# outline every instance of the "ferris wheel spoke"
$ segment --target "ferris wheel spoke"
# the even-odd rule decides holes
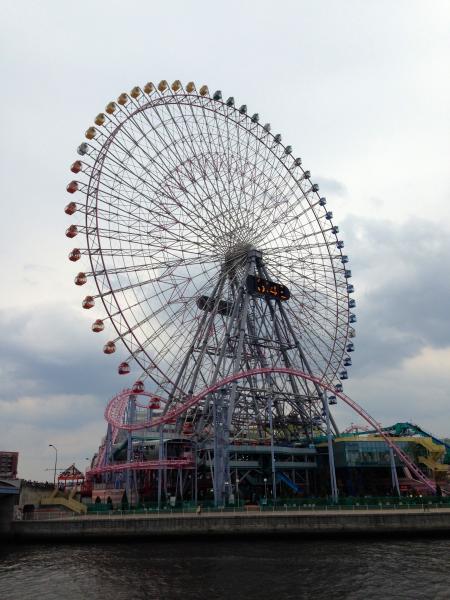
[[[309,343],[319,350],[319,348],[317,344],[311,336],[309,332],[310,330],[321,331],[324,336],[320,338],[323,345],[328,346],[328,337],[331,341],[331,347],[334,343],[333,333],[328,330],[312,311],[310,311],[307,307],[303,306],[303,310],[307,319],[308,319],[309,326],[307,328],[304,317],[302,321],[290,307],[287,312],[294,322],[298,323],[298,330],[301,335],[306,335],[309,339]]]
[[[310,301],[313,306],[316,302],[316,296],[322,297],[326,300],[331,294],[332,298],[336,293],[335,285],[317,279],[314,275],[308,276],[305,272],[296,270],[299,268],[294,264],[290,264],[289,267],[290,273],[298,276],[299,281],[297,283],[299,296],[305,295]],[[282,279],[285,272],[281,269],[270,263],[269,267],[272,272],[281,279]]]
[[[216,177],[221,180],[224,191],[228,198],[228,204],[222,201],[221,195],[219,193],[219,201],[223,210],[227,211],[231,231],[235,231],[237,223],[242,223],[243,216],[239,203],[235,201],[238,197],[236,187],[233,186],[234,195],[230,189],[229,184],[223,181],[222,169],[218,167],[216,170]],[[198,131],[208,148],[211,156],[217,156],[217,150],[215,151],[214,139],[209,124],[209,117],[212,113],[216,119],[217,114],[207,106],[203,106],[203,128],[199,121],[199,118],[193,115]],[[233,137],[228,126],[227,131],[227,142],[229,147]],[[218,127],[216,131],[222,145],[222,153],[226,154],[223,144],[223,138],[219,131]],[[228,164],[227,170],[230,176],[231,181],[232,165]],[[222,162],[223,158],[221,155],[220,159]]]
[[[166,148],[174,155],[175,163],[171,163],[175,165],[183,164],[184,161],[177,150],[178,144],[177,142],[184,141],[186,140],[186,136],[181,135],[179,140],[174,139],[173,135],[171,133],[169,128],[167,131],[168,137],[171,143],[166,145]],[[163,126],[164,122],[157,108],[155,108],[155,113],[160,121]],[[173,123],[177,123],[176,122],[169,108],[168,111],[170,115]],[[157,135],[162,143],[165,143],[162,137],[155,129]],[[210,195],[210,191],[206,190],[203,190],[203,193],[206,197]],[[208,179],[209,183],[212,180]],[[185,189],[182,191],[186,191]],[[205,183],[206,185],[206,178]],[[195,157],[195,151],[194,154]]]
[[[244,223],[244,226],[248,227],[248,214],[245,210],[245,207],[241,207],[238,203],[232,201],[232,197],[226,184],[224,184],[222,177],[221,169],[217,169],[217,173],[221,180],[223,186],[227,193],[230,206],[234,206],[236,213],[230,215],[233,228],[235,228],[238,222],[240,223]],[[214,147],[215,147],[213,134],[209,125],[209,117],[210,111],[206,112],[204,107],[204,113],[205,117],[204,122],[206,126],[207,136],[207,142],[209,146],[211,154],[214,152]],[[223,140],[220,134],[220,129],[216,127],[215,131],[222,147],[222,151],[225,152]],[[216,118],[217,118],[217,113],[213,113]],[[216,120],[214,124],[218,124]]]
[[[171,177],[171,173],[167,170],[165,166],[161,164],[155,159],[151,159],[150,155],[147,153],[145,153],[147,157],[153,165],[161,166],[160,170],[163,173],[164,177]],[[172,198],[176,203],[179,209],[183,210],[183,205],[179,202],[177,202],[175,198]],[[136,161],[143,170],[146,171],[147,169],[140,161]],[[153,191],[157,194],[159,190],[157,188]],[[189,195],[188,189],[183,191]],[[136,159],[131,154],[131,158],[132,158]],[[153,148],[154,150],[154,146],[155,145],[151,144]],[[168,145],[167,148],[170,148],[170,145]],[[130,135],[127,132],[126,135]],[[171,167],[174,167],[173,163]],[[125,151],[128,152],[130,155],[129,151]]]
[[[188,136],[183,136],[181,131],[173,114],[170,108],[168,108],[168,112],[172,119],[175,126],[180,134],[180,138],[184,145],[186,142],[193,157],[194,157],[198,154],[198,150],[194,148],[192,143]],[[205,168],[204,172],[205,176],[205,185],[207,179],[209,184],[210,182],[212,188],[215,193],[216,197],[219,202],[221,201],[221,195],[217,186],[217,182],[214,182],[211,177],[206,177],[207,171]],[[198,121],[195,116],[194,112],[191,105],[191,112],[194,121],[197,126],[198,132],[204,142],[205,138],[201,135],[202,133],[198,125]],[[181,105],[174,105],[178,106],[179,112],[182,119],[187,129],[189,129],[187,125],[187,120],[181,109]],[[214,157],[214,153],[213,149],[211,145],[207,145],[210,157]],[[217,170],[218,174],[220,175],[220,170]],[[208,189],[208,196],[211,192]]]
[[[222,180],[224,191],[228,197],[229,205],[223,200],[222,195],[218,192],[217,188],[215,189],[216,193],[215,197],[220,207],[220,209],[223,213],[228,215],[229,220],[224,230],[229,233],[233,230],[233,226],[235,222],[235,218],[234,215],[230,215],[230,207],[233,203],[229,193],[228,187],[224,185]],[[216,154],[209,143],[201,127],[198,119],[192,106],[190,106],[191,114],[195,124],[200,139],[208,150],[210,156],[212,157]],[[220,174],[220,168],[215,171]],[[207,179],[211,182],[211,176]],[[214,189],[214,184],[212,184],[212,185]]]

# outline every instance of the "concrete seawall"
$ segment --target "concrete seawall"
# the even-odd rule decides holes
[[[11,531],[14,539],[64,540],[98,538],[155,538],[181,536],[242,535],[326,535],[349,534],[354,535],[387,534],[444,534],[450,536],[450,510],[418,511],[420,510],[398,511],[376,511],[352,512],[348,511],[299,513],[293,512],[244,514],[246,513],[165,515],[155,516],[128,516],[76,517],[69,519],[64,519],[29,521],[17,521],[12,523]]]

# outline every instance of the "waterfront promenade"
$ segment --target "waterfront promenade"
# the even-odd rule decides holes
[[[17,539],[59,539],[66,540],[99,537],[110,538],[137,537],[158,538],[180,536],[287,535],[292,534],[313,536],[347,534],[355,535],[392,534],[445,534],[450,536],[450,508],[432,508],[424,505],[402,509],[365,507],[338,509],[334,508],[263,511],[250,511],[204,512],[200,514],[193,512],[160,512],[128,514],[90,514],[82,516],[69,516],[65,513],[50,513],[34,519],[11,522],[11,535]]]

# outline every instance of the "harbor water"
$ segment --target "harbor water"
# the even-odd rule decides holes
[[[130,600],[276,599],[329,598],[356,600],[366,600],[374,598],[404,599],[429,598],[446,600],[450,599],[450,539],[391,539],[303,540],[299,539],[205,540],[143,542],[47,544],[3,544],[0,549],[0,596],[2,600],[95,600],[99,599]]]

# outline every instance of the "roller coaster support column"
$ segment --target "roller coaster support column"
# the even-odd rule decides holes
[[[269,415],[270,440],[271,444],[271,460],[272,482],[272,489],[273,503],[276,504],[277,496],[276,483],[276,467],[275,458],[274,441],[273,420],[273,416],[272,412],[273,408],[272,395],[272,390],[270,390],[269,404],[268,409]],[[266,498],[267,500],[267,493]]]
[[[214,439],[214,494],[215,506],[223,506],[226,498],[225,481],[229,480],[229,433],[227,429],[228,403],[228,399],[226,398],[227,390],[223,388],[214,394],[213,405]]]
[[[161,464],[164,457],[163,448],[164,441],[163,436],[163,425],[160,425],[159,430],[159,444],[158,453],[159,465]],[[158,468],[158,509],[162,508],[161,507],[162,483],[162,470],[161,465]]]
[[[331,429],[330,416],[329,409],[329,405],[326,390],[323,393],[323,405],[325,410],[326,416],[327,439],[328,443],[328,448],[329,466],[330,472],[331,492],[333,504],[338,502],[338,490],[336,478],[334,455],[333,443],[333,439]]]
[[[396,490],[399,497],[401,495],[400,490],[395,461],[395,459],[392,447],[389,447],[390,460],[391,466],[392,488]]]
[[[127,468],[126,475],[125,486],[127,498],[129,505],[133,504],[132,503],[132,479],[134,476],[131,470]],[[135,413],[136,395],[130,395],[129,397],[127,410],[128,412],[128,418],[127,420],[129,424],[133,423],[135,418]],[[127,464],[131,463],[133,459],[133,441],[132,432],[130,429],[127,433]]]

